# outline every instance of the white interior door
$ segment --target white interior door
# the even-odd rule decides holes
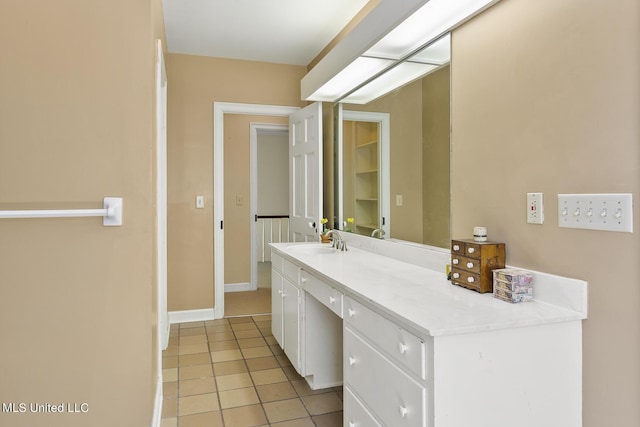
[[[318,241],[322,206],[322,104],[317,102],[291,114],[289,118],[289,166],[290,182],[289,189],[290,231],[291,241]]]

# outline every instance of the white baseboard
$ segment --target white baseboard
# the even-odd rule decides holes
[[[162,372],[160,372],[157,379],[155,396],[154,400],[154,404],[152,420],[151,427],[160,427],[161,423],[162,411],[163,399],[162,386],[163,388]]]
[[[255,290],[254,286],[253,288],[251,284],[252,283],[245,282],[243,283],[235,283],[225,284],[224,287],[224,292],[235,292],[248,291]]]
[[[213,307],[206,309],[186,310],[180,311],[176,311],[168,312],[169,324],[211,320],[215,320],[214,311]]]

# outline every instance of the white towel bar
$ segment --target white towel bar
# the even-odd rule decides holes
[[[45,218],[68,217],[89,217],[98,216],[103,217],[103,226],[122,226],[123,198],[105,197],[103,201],[103,209],[84,209],[62,210],[26,210],[0,211],[0,218]]]

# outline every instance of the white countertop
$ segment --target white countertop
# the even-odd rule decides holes
[[[446,278],[444,271],[440,272],[401,261],[382,255],[351,247],[345,252],[315,253],[289,249],[299,245],[310,245],[307,243],[281,243],[270,245],[282,256],[329,283],[342,292],[400,321],[418,333],[434,336],[448,335],[580,320],[586,318],[586,282],[569,279],[573,291],[584,292],[583,298],[585,302],[584,310],[568,308],[540,301],[536,295],[539,287],[546,295],[550,289],[560,289],[559,285],[545,287],[543,282],[548,275],[534,276],[534,301],[514,304],[495,299],[490,293],[482,294],[453,285]]]

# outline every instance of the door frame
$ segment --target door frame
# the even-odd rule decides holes
[[[257,173],[257,165],[258,133],[267,133],[288,134],[289,130],[289,126],[284,124],[264,123],[250,123],[250,210],[251,214],[250,221],[251,251],[250,263],[251,261],[250,290],[256,290],[258,286],[257,259],[257,242],[255,217],[258,213],[258,196]]]
[[[224,318],[224,229],[223,225],[224,217],[224,114],[256,115],[273,116],[283,116],[287,117],[292,113],[300,109],[299,107],[223,102],[213,102],[213,120],[213,199],[214,259],[214,319]]]

